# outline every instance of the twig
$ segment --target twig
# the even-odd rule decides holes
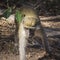
[[[39,16],[40,20],[42,21],[46,21],[51,20],[60,19],[60,15],[55,16],[45,17],[43,17]]]

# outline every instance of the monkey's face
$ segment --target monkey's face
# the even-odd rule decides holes
[[[35,26],[36,24],[36,19],[31,17],[25,17],[23,21],[23,24],[25,28],[30,28]]]
[[[28,7],[22,7],[20,11],[21,11],[22,15],[24,16],[23,21],[24,27],[27,28],[31,28],[35,26],[37,21],[37,15],[33,9]]]

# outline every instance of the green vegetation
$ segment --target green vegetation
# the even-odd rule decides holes
[[[12,8],[9,7],[8,10],[7,8],[3,14],[4,17],[7,18],[11,15],[12,11]]]
[[[16,10],[16,15],[15,13],[16,20],[19,24],[21,22],[23,17],[22,13],[18,10]]]

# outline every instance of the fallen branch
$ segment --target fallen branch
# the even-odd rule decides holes
[[[41,21],[47,21],[51,20],[60,19],[60,15],[55,16],[45,17],[39,16]]]

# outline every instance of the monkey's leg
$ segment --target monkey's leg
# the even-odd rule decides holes
[[[47,37],[46,34],[42,26],[40,19],[38,17],[39,20],[38,22],[37,25],[39,25],[39,27],[37,26],[37,29],[39,29],[41,33],[41,35],[42,36],[41,39],[42,39],[42,43],[43,43],[45,51],[49,54],[51,53],[50,46],[49,45],[48,39]],[[40,28],[40,29],[39,28]]]

